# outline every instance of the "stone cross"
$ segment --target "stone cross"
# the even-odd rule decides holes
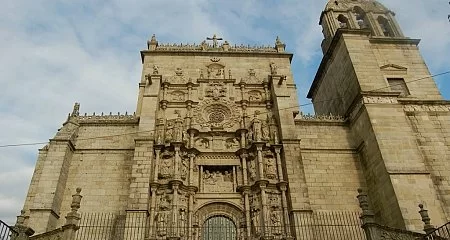
[[[218,44],[218,40],[223,40],[223,38],[217,38],[216,34],[214,34],[212,38],[208,37],[205,39],[210,40],[214,41],[213,42],[213,48],[217,48]]]

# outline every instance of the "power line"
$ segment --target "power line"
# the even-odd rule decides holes
[[[153,130],[140,131],[120,134],[100,136],[96,137],[84,138],[77,138],[77,141],[97,139],[112,137],[130,135],[144,133],[150,133],[156,131],[156,129],[151,129]],[[344,97],[340,97],[338,98],[328,99],[317,101],[313,103],[309,103],[297,105],[289,107],[283,108],[278,109],[278,111],[288,110],[289,109],[312,105],[313,104],[341,99]],[[14,147],[25,146],[40,145],[49,143],[48,142],[47,140],[47,142],[25,143],[0,145],[0,148]],[[419,81],[439,76],[445,75],[450,73],[450,71],[445,71],[447,72],[444,72],[421,78],[405,82],[406,83],[416,82]],[[375,89],[368,91],[369,92],[375,92],[384,89],[389,88],[393,86],[401,85],[403,84],[396,84],[384,87]],[[350,83],[345,90],[343,96],[347,92],[350,87]],[[265,111],[255,115],[270,113],[270,111]],[[193,126],[199,125],[201,124],[193,124]]]

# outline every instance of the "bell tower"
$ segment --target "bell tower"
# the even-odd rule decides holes
[[[371,0],[330,0],[321,15],[319,23],[322,27],[324,38],[322,45],[324,56],[308,94],[312,100],[316,114],[329,114],[345,116],[348,120],[349,128],[358,147],[369,194],[373,202],[374,209],[379,221],[400,228],[412,229],[419,224],[417,217],[406,209],[412,209],[421,201],[426,201],[431,208],[435,208],[435,219],[443,219],[442,214],[445,203],[437,200],[439,194],[433,186],[432,172],[428,166],[431,160],[418,145],[419,131],[414,127],[418,120],[418,113],[407,106],[415,105],[419,109],[429,109],[428,105],[445,104],[418,49],[419,40],[405,37],[395,18],[395,14],[379,2]],[[427,190],[413,191],[419,186]]]

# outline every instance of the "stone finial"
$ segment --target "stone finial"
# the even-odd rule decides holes
[[[419,212],[421,216],[421,219],[424,223],[424,231],[428,234],[434,231],[435,229],[433,225],[431,225],[431,220],[428,214],[428,210],[424,209],[424,208],[423,204],[419,204],[420,211]]]
[[[359,202],[360,206],[360,207],[362,210],[361,219],[364,225],[365,224],[374,223],[374,215],[369,206],[368,198],[367,193],[366,195],[360,187],[358,190],[358,194],[357,198]]]
[[[25,224],[25,211],[23,210],[21,210],[21,214],[18,216],[17,217],[16,225],[24,226]]]
[[[277,51],[278,52],[284,52],[285,50],[285,44],[280,40],[279,36],[277,36],[275,44],[275,48]]]
[[[74,105],[73,110],[71,116],[79,116],[79,113],[80,105],[77,101]]]
[[[152,39],[147,42],[148,48],[148,50],[154,51],[158,45],[158,40],[157,42],[156,37],[154,33],[151,38]]]
[[[76,192],[72,197],[71,209],[73,213],[76,213],[80,207],[80,205],[82,197],[80,194],[82,189],[77,187]]]

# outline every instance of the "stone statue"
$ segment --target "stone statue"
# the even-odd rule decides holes
[[[274,75],[278,74],[277,73],[277,65],[273,62],[271,63],[270,64],[271,74]]]
[[[153,74],[159,74],[159,67],[157,65],[153,65]]]
[[[162,156],[163,156],[162,158],[160,172],[160,178],[169,178],[172,174],[171,170],[172,168],[172,157],[165,152]]]
[[[166,229],[167,223],[167,213],[163,212],[159,212],[157,216],[157,232],[159,236],[165,236],[167,233]]]
[[[257,141],[258,142],[260,141],[262,136],[261,131],[261,120],[259,120],[257,116],[259,113],[259,111],[255,111],[255,113],[253,121],[253,140]]]
[[[281,219],[279,215],[276,211],[272,211],[270,214],[270,219],[269,217],[270,223],[270,228],[272,229],[272,233],[275,235],[280,235],[282,233],[281,224]]]
[[[270,154],[265,156],[266,172],[266,176],[270,179],[272,179],[276,177],[276,165],[274,160],[273,155]]]
[[[167,126],[165,137],[165,139],[166,143],[170,143],[173,139],[173,125],[172,123],[168,123]]]
[[[180,167],[181,167],[180,171],[181,175],[181,177],[184,181],[187,177],[188,167],[188,160],[186,158],[182,158],[181,163],[182,163]]]
[[[73,112],[72,112],[71,116],[79,116],[79,111],[80,105],[79,103],[75,103],[73,108]]]
[[[257,209],[253,209],[252,212],[251,223],[252,221],[252,230],[255,235],[260,235],[260,226],[259,215],[259,211]]]
[[[270,139],[269,126],[267,124],[263,124],[262,129],[262,140],[267,141],[271,140]]]
[[[250,179],[254,181],[255,179],[256,181],[256,168],[255,163],[254,161],[250,161],[248,170]]]
[[[186,213],[185,209],[180,209],[179,223],[180,231],[180,236],[184,237],[183,236],[185,235],[186,221]]]
[[[279,142],[278,136],[278,132],[275,128],[273,131],[274,144],[278,144]]]

